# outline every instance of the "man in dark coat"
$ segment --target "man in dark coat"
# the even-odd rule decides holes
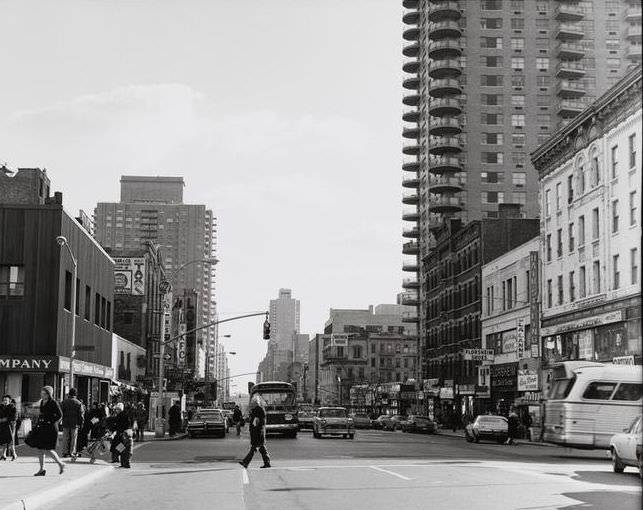
[[[62,402],[61,407],[63,415],[62,421],[63,433],[63,457],[76,457],[77,453],[77,441],[79,428],[82,428],[84,420],[84,406],[76,397],[77,393],[75,388],[71,388],[66,399]]]
[[[114,414],[107,419],[107,425],[108,429],[116,433],[112,441],[110,449],[112,456],[112,463],[117,463],[120,461],[121,467],[130,468],[130,462],[133,452],[133,435],[131,418],[127,412],[125,412],[123,403],[117,403],[114,407]]]
[[[169,435],[173,436],[179,431],[181,426],[182,416],[181,410],[178,400],[170,408],[169,413]]]
[[[270,468],[271,466],[269,455],[265,446],[265,434],[266,414],[263,405],[263,400],[257,396],[251,401],[250,408],[249,423],[250,441],[251,443],[249,452],[246,456],[240,463],[244,468],[247,468],[258,448],[263,460],[263,464],[260,468]]]
[[[239,405],[235,405],[232,418],[236,428],[237,436],[240,436],[241,432],[241,428],[243,427],[244,423],[241,409],[240,409]]]
[[[508,438],[506,444],[516,444],[515,440],[518,435],[518,430],[520,423],[520,419],[517,414],[514,408],[511,408],[508,418]]]

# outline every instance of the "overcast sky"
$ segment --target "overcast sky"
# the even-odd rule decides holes
[[[402,9],[400,0],[297,0],[53,1],[0,0],[0,63],[0,162],[13,167],[44,167],[70,213],[82,208],[91,213],[98,201],[118,201],[120,174],[184,176],[186,203],[206,203],[219,219],[217,295],[221,317],[266,309],[280,287],[291,288],[301,303],[303,333],[321,332],[330,308],[364,308],[371,304],[393,302],[401,287],[401,53]],[[220,333],[233,335],[224,344],[239,354],[231,362],[232,374],[254,372],[267,347],[261,339],[261,318],[222,326]],[[250,378],[235,379],[241,390]]]

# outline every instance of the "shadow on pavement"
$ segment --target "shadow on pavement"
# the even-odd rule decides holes
[[[637,487],[641,487],[641,479],[639,474],[634,472],[628,473],[615,473],[608,471],[607,466],[605,471],[575,471],[575,474],[570,478],[577,481],[582,481],[592,483],[596,483],[614,485]]]
[[[600,491],[596,492],[562,493],[561,495],[580,502],[576,505],[559,507],[559,510],[582,510],[590,509],[603,510],[612,508],[613,494],[607,492]],[[619,495],[619,510],[639,510],[641,507],[641,494],[631,494],[625,493]]]

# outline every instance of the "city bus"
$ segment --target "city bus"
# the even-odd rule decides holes
[[[543,441],[563,446],[586,449],[608,449],[610,440],[613,435],[621,432],[642,412],[643,382],[643,367],[639,365],[633,366],[615,365],[581,361],[568,361],[556,365],[553,370],[551,388],[545,404],[544,431]]]
[[[286,382],[270,381],[255,384],[250,391],[250,400],[257,395],[261,397],[265,403],[266,419],[266,434],[280,434],[287,437],[296,438],[299,427],[297,414],[296,391],[293,385]]]

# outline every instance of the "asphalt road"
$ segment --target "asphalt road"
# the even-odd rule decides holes
[[[407,508],[412,509],[528,510],[557,509],[641,509],[641,480],[637,470],[628,468],[624,474],[614,474],[604,452],[586,452],[528,445],[507,446],[490,443],[471,444],[453,437],[408,435],[400,432],[358,431],[356,439],[313,439],[308,431],[301,433],[298,439],[271,438],[267,441],[274,468],[260,470],[261,458],[257,456],[247,471],[236,463],[248,450],[247,434],[238,439],[231,434],[225,439],[204,438],[144,443],[135,450],[132,470],[116,469],[106,477],[79,492],[54,502],[50,510],[112,510],[117,509],[158,510],[227,509],[236,510],[301,509],[310,510],[325,509],[342,510]]]

